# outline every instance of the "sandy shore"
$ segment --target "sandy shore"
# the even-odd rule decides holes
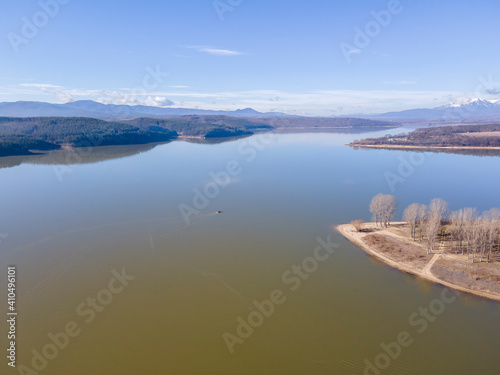
[[[437,146],[423,146],[405,145],[383,144],[372,145],[360,144],[347,144],[352,147],[369,148],[394,149],[406,149],[429,150],[500,150],[500,147],[482,147],[460,146],[449,146],[445,147]]]
[[[459,262],[470,267],[474,265],[465,261],[462,255],[447,254],[442,251],[435,251],[434,254],[427,255],[424,246],[415,242],[408,237],[400,234],[392,228],[384,228],[376,227],[375,223],[364,223],[363,228],[364,232],[357,232],[351,224],[338,225],[335,229],[350,241],[381,261],[395,268],[456,290],[472,294],[493,300],[500,301],[500,294],[495,291],[487,290],[481,286],[475,286],[473,280],[459,280],[463,284],[471,283],[470,287],[466,287],[437,276],[433,270],[438,262],[441,269],[446,267],[450,274],[456,274],[458,270],[452,266],[448,267],[448,264],[452,265]],[[373,235],[374,233],[378,236],[400,244],[405,243],[408,247],[422,255],[418,256],[420,266],[424,260],[425,264],[419,267],[415,261],[411,261],[398,260],[390,254],[385,254],[377,249],[367,241],[367,236]],[[403,223],[395,223],[391,224],[400,227]]]

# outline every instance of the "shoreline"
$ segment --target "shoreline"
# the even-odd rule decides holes
[[[385,264],[399,270],[419,277],[424,279],[450,288],[456,290],[484,298],[500,302],[500,295],[468,288],[442,279],[438,277],[432,272],[432,268],[438,260],[447,256],[440,253],[434,253],[431,259],[421,271],[407,264],[402,263],[390,258],[368,244],[362,239],[368,234],[361,232],[357,232],[351,224],[342,224],[334,227],[338,232],[352,243],[359,247],[368,254],[376,258]],[[403,238],[394,234],[383,228],[377,233],[379,234],[403,240]],[[365,223],[365,226],[371,227],[375,227],[375,223]],[[412,241],[405,241],[411,244]],[[402,224],[400,222],[392,224]]]
[[[477,146],[479,147],[467,146],[426,146],[404,145],[382,144],[373,145],[357,144],[346,144],[347,146],[354,147],[366,148],[397,149],[408,149],[431,150],[448,150],[446,149],[455,150],[500,150],[500,147],[483,147]]]

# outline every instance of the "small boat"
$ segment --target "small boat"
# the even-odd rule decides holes
[[[223,212],[220,210],[216,212],[219,214]]]

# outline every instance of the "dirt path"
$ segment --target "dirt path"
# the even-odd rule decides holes
[[[432,258],[421,272],[423,277],[424,276],[428,278],[431,277],[436,277],[432,274],[431,269],[432,267],[435,263],[441,256],[441,254],[434,254]]]
[[[450,288],[482,297],[495,300],[500,301],[500,295],[497,294],[487,293],[463,287],[438,278],[433,274],[431,270],[434,264],[441,258],[446,259],[449,255],[445,255],[441,244],[438,250],[422,270],[419,270],[407,264],[403,264],[392,259],[381,253],[363,240],[365,236],[373,232],[368,233],[364,232],[357,232],[351,224],[343,224],[336,227],[337,231],[353,243],[361,248],[369,254],[374,256],[383,262],[391,266],[400,270],[423,278],[432,282],[438,283]],[[375,223],[364,223],[364,229],[377,229],[376,233],[384,236],[388,236],[417,245],[410,238],[399,235],[383,228],[377,228]],[[427,248],[418,244],[425,252]],[[397,225],[402,223],[393,223]]]

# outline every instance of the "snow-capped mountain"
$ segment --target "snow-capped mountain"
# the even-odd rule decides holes
[[[491,108],[496,106],[499,105],[500,100],[487,100],[479,98],[475,98],[461,103],[453,102],[438,108],[456,108],[461,107],[466,108],[464,107],[480,109],[485,108]]]
[[[423,120],[446,121],[458,121],[489,120],[500,120],[500,100],[487,100],[479,98],[475,98],[462,102],[454,102],[441,106],[433,108],[424,108],[385,113],[370,117],[398,120]]]

